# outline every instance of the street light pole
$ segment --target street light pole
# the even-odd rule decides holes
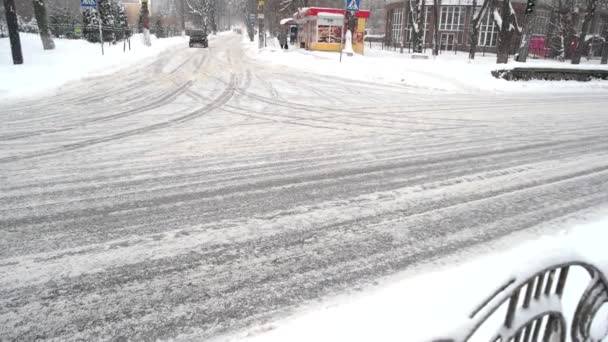
[[[9,34],[13,63],[17,65],[23,64],[23,57],[21,47],[20,38],[18,30],[18,21],[17,17],[15,4],[14,0],[4,0],[4,4],[5,12]]]

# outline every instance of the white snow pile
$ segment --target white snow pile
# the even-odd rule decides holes
[[[271,39],[266,48],[257,50],[257,42],[252,43],[247,40],[243,43],[250,57],[260,62],[291,67],[306,73],[315,73],[370,82],[399,84],[407,88],[427,89],[432,92],[437,90],[462,93],[497,92],[552,92],[608,92],[608,82],[599,80],[587,82],[565,81],[543,81],[539,80],[514,82],[494,78],[491,74],[491,70],[528,66],[560,68],[585,68],[608,69],[608,65],[600,65],[596,59],[577,66],[557,61],[528,59],[528,63],[518,63],[513,61],[507,64],[496,65],[496,55],[478,53],[475,60],[468,61],[468,52],[444,52],[438,57],[431,56],[427,59],[412,59],[409,53],[402,54],[398,51],[385,51],[376,46],[371,50],[367,44],[364,56],[356,54],[352,57],[343,56],[340,63],[339,53],[310,51],[289,46],[289,50],[283,51]],[[427,49],[426,55],[431,55],[431,49]]]
[[[258,326],[221,340],[253,342],[366,341],[398,341],[402,342],[431,341],[437,338],[449,338],[462,335],[471,323],[469,316],[474,309],[510,279],[515,277],[523,281],[536,272],[565,261],[586,261],[600,267],[604,274],[608,274],[608,253],[605,248],[608,237],[608,217],[595,222],[574,226],[556,235],[538,237],[539,231],[516,234],[457,256],[452,256],[449,260],[437,261],[432,265],[420,265],[409,271],[381,280],[379,286],[313,304],[290,317]],[[590,278],[582,268],[571,268],[563,298],[563,310],[566,319],[570,323],[578,301]],[[489,341],[504,321],[506,309],[505,303],[473,336],[472,341]],[[608,342],[608,305],[604,305],[598,314],[599,318],[592,326],[592,335],[599,341]],[[462,263],[454,267],[455,259]],[[509,249],[504,246],[519,246]]]
[[[141,35],[136,35],[131,38],[131,50],[127,49],[123,53],[123,42],[114,45],[104,44],[105,53],[102,57],[100,44],[94,44],[81,40],[55,39],[56,49],[44,51],[39,36],[34,34],[20,34],[24,59],[24,65],[13,65],[9,39],[0,39],[0,93],[0,97],[15,97],[28,96],[52,89],[64,84],[69,81],[80,79],[88,76],[108,74],[146,59],[150,59],[166,49],[178,45],[187,46],[187,38],[181,37],[158,39],[152,35],[152,47],[144,47]]]

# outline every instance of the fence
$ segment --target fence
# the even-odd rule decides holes
[[[398,52],[402,51],[402,42],[392,42],[384,38],[374,37],[365,37],[366,48],[373,49]],[[608,48],[608,44],[604,44],[604,39],[594,39],[589,41],[589,44],[582,57],[588,60],[600,60],[605,52]],[[536,59],[559,60],[563,60],[560,53],[549,47],[544,46],[540,47],[531,45],[529,49],[529,58]],[[444,47],[440,50],[440,54],[444,54],[448,53],[455,54],[459,52],[469,53],[469,46],[461,44],[448,49]],[[482,56],[496,53],[496,47],[477,46],[476,53]],[[425,53],[433,48],[432,43],[423,43],[423,52]],[[403,48],[403,52],[411,53],[412,49],[411,44],[406,44]]]
[[[587,262],[575,260],[556,264],[538,271],[510,278],[470,313],[468,321],[449,338],[435,340],[434,342],[466,342],[474,339],[479,340],[478,332],[490,327],[489,342],[565,342],[568,335],[572,342],[593,342],[602,340],[608,336],[598,336],[597,326],[608,326],[608,314],[601,311],[608,308],[608,281],[606,275],[597,266]],[[579,275],[587,274],[586,286],[578,295],[569,288],[582,279],[570,276],[576,271]],[[564,301],[576,299],[576,304],[573,312],[568,311]],[[489,322],[497,318],[501,320],[497,329]],[[608,335],[608,331],[600,332],[599,335]]]

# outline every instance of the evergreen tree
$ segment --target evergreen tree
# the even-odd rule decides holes
[[[111,0],[97,0],[99,13],[102,22],[103,40],[106,41],[115,41],[115,18],[114,11]]]
[[[38,29],[38,25],[35,17],[28,21],[23,18],[24,17],[18,16],[18,28],[20,32],[29,33],[39,33]]]
[[[95,43],[99,42],[99,19],[98,14],[96,8],[88,8],[83,10],[82,14],[83,20],[83,28],[82,32],[84,39],[92,43]]]
[[[125,8],[122,4],[117,2],[113,2],[114,22],[115,32],[115,36],[117,40],[121,40],[129,38],[131,36],[128,24],[128,20],[126,14]]]

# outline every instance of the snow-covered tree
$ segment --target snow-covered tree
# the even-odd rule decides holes
[[[576,41],[576,46],[572,58],[572,64],[580,64],[581,58],[584,51],[587,47],[587,36],[590,31],[593,18],[594,18],[596,9],[598,4],[598,0],[586,0],[582,1],[585,5],[582,26],[580,31],[578,34]]]
[[[469,59],[475,59],[476,51],[479,39],[479,35],[480,27],[482,22],[487,16],[490,11],[489,9],[494,6],[493,4],[494,0],[481,0],[481,4],[479,4],[478,0],[473,0],[471,23],[471,28],[469,40],[469,44],[470,48],[469,53]]]
[[[103,41],[115,41],[115,15],[111,0],[97,0],[98,10],[102,23]]]
[[[38,25],[37,22],[36,18],[31,18],[30,20],[26,20],[22,17],[18,15],[18,27],[20,32],[31,33],[39,33]]]
[[[412,51],[415,53],[422,53],[423,49],[423,34],[424,26],[425,0],[406,0],[409,4],[409,22],[411,37]],[[404,46],[406,45],[405,43],[406,35],[404,35]]]
[[[207,32],[209,27],[211,10],[212,5],[211,4],[212,0],[185,0],[187,8],[190,14],[196,18],[204,32]]]
[[[568,47],[571,41],[572,42],[576,32],[575,29],[575,23],[577,20],[578,15],[575,11],[575,0],[556,0],[552,10],[551,18],[549,21],[549,45],[553,56],[557,56],[562,61],[570,57],[570,51],[568,51]]]
[[[129,38],[131,34],[125,8],[123,4],[119,2],[112,2],[114,17],[115,36],[116,40],[121,40]]]
[[[514,34],[522,31],[518,23],[517,17],[510,0],[502,0],[500,11],[496,8],[494,8],[492,14],[493,14],[494,22],[499,29],[497,45],[497,64],[503,64],[508,62],[510,51],[511,53],[511,44]]]
[[[84,9],[82,13],[83,25],[82,33],[84,38],[85,39],[90,42],[95,43],[99,42],[99,28],[100,22],[98,12],[96,8],[92,7]]]

